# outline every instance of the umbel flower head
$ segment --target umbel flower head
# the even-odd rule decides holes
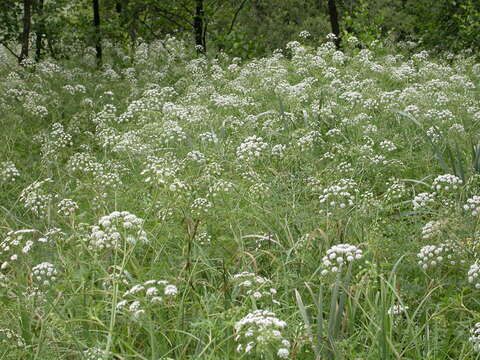
[[[232,276],[232,280],[235,285],[235,290],[239,296],[251,296],[257,301],[266,301],[270,302],[274,304],[280,304],[274,297],[278,291],[272,287],[272,281],[268,279],[251,272],[241,272],[243,273],[238,273]]]
[[[289,356],[290,342],[282,336],[281,330],[287,326],[286,322],[277,318],[275,313],[265,310],[255,310],[247,315],[236,323],[234,327],[235,331],[235,340],[238,344],[236,350],[240,353],[249,353],[257,351],[263,353],[266,351],[275,351],[276,355],[281,358],[286,358]]]
[[[52,283],[56,281],[58,273],[54,265],[48,262],[44,262],[39,264],[32,268],[32,273],[34,281],[38,283],[41,286],[47,287]]]
[[[177,287],[165,280],[149,280],[141,284],[135,285],[125,292],[122,297],[122,300],[117,304],[117,308],[128,312],[137,318],[144,314],[147,308],[153,305],[164,303],[167,298],[173,298],[177,295],[178,291]]]
[[[469,338],[469,342],[472,344],[475,351],[480,351],[480,322],[477,322],[474,326],[470,331],[471,336]]]
[[[143,228],[143,224],[144,220],[126,211],[115,211],[108,215],[101,217],[97,225],[92,227],[91,233],[88,239],[90,250],[114,249],[119,247],[125,241],[131,244],[134,244],[138,242],[144,243],[148,242],[147,236]]]
[[[353,245],[347,244],[338,244],[340,245],[335,245],[328,249],[326,255],[322,258],[323,268],[321,274],[325,275],[329,273],[337,273],[342,268],[344,264],[348,264],[360,259],[364,256],[362,250]]]

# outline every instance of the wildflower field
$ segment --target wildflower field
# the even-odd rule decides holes
[[[464,360],[480,358],[480,169],[480,62],[476,53],[431,55],[410,42],[389,46],[377,41],[367,46],[351,37],[340,52],[330,40],[313,45],[300,38],[268,57],[245,61],[222,53],[208,59],[171,36],[163,40],[138,46],[133,54],[112,46],[105,48],[104,66],[98,70],[91,47],[71,60],[32,62],[19,66],[3,51],[0,64],[0,359],[145,359],[227,359]]]

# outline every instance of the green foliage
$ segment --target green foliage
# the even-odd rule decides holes
[[[252,60],[238,60],[225,53],[199,57],[186,38],[169,36],[159,40],[151,31],[170,31],[174,24],[152,14],[158,2],[145,2],[146,10],[133,0],[122,8],[128,15],[138,10],[139,18],[123,19],[114,2],[103,2],[105,45],[104,67],[96,68],[90,45],[91,17],[87,2],[75,2],[44,10],[56,13],[49,36],[64,34],[52,43],[59,54],[68,54],[70,59],[48,59],[19,68],[4,50],[0,54],[0,101],[2,137],[0,155],[0,357],[7,359],[83,359],[93,354],[106,359],[228,359],[251,358],[411,360],[471,360],[479,357],[469,331],[480,318],[477,278],[469,279],[468,270],[479,261],[477,200],[480,168],[478,87],[480,69],[474,56],[436,57],[418,49],[410,57],[399,49],[365,45],[379,29],[358,26],[366,35],[358,46],[347,41],[341,52],[330,42],[317,43],[326,22],[317,25],[318,36],[291,43],[284,52]],[[260,41],[250,37],[247,14],[273,9],[271,2],[251,2],[228,36],[228,27],[239,4],[209,3],[207,14],[211,28],[211,42],[240,55],[255,56],[287,40],[285,34],[276,34],[274,45],[259,36],[283,20],[292,35],[305,26],[298,11],[286,14],[287,2],[279,2],[281,18],[256,24]],[[364,256],[337,276],[324,272],[327,250],[336,245],[353,244]],[[262,311],[274,327],[241,333],[239,323]],[[32,269],[48,261],[59,273],[50,283]],[[455,173],[466,181],[434,187],[436,178],[451,179]],[[430,253],[436,264],[424,268],[417,254]],[[348,260],[333,256],[331,264],[345,264]],[[181,14],[180,2],[165,5]],[[367,22],[366,6],[356,15]],[[423,192],[425,204],[412,203]],[[156,25],[148,30],[139,20]]]

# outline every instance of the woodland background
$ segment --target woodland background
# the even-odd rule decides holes
[[[141,42],[162,39],[167,34],[190,37],[192,45],[200,45],[197,50],[212,52],[222,50],[232,55],[247,58],[264,56],[283,46],[302,30],[308,29],[312,36],[310,41],[314,42],[331,32],[339,38],[337,45],[341,46],[341,38],[347,34],[358,37],[364,44],[380,38],[395,41],[419,41],[429,49],[457,51],[461,49],[480,47],[480,1],[470,0],[277,0],[174,0],[168,1],[140,0],[1,0],[0,5],[0,42],[20,61],[30,55],[38,60],[47,55],[55,59],[68,58],[91,47],[95,48],[98,61],[102,59],[102,40],[117,46],[134,47]]]

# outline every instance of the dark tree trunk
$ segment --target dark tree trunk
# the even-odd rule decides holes
[[[43,14],[43,10],[44,0],[38,0],[38,6],[37,10],[39,19],[39,23],[37,28],[36,39],[36,54],[35,58],[37,62],[40,61],[41,57],[42,49],[42,41],[44,33]]]
[[[203,4],[204,0],[196,0],[196,9],[194,19],[195,44],[199,53],[206,53],[206,47],[204,29],[204,9]]]
[[[29,52],[29,41],[31,26],[31,16],[32,0],[23,0],[23,29],[21,37],[21,51],[20,55],[18,59],[20,64],[24,59],[28,58]]]
[[[102,63],[102,48],[101,44],[100,23],[99,2],[99,0],[92,0],[93,2],[93,14],[94,26],[95,36],[94,34],[96,52],[97,64],[100,66]]]
[[[328,7],[330,20],[331,24],[332,32],[336,37],[335,43],[338,49],[340,46],[341,39],[340,36],[340,31],[338,17],[338,13],[336,5],[335,0],[328,0]]]

